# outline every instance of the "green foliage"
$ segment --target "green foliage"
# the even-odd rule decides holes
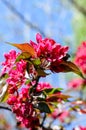
[[[37,66],[41,64],[41,62],[39,58],[37,58],[32,61],[34,65],[38,65]]]
[[[64,89],[60,88],[50,88],[52,89],[48,88],[50,89],[44,89],[44,93],[48,95],[51,94],[57,93],[58,92],[62,92],[60,91]]]
[[[51,113],[50,109],[46,102],[39,102],[37,107],[41,112],[50,113]]]
[[[16,62],[20,61],[21,59],[26,60],[29,58],[30,58],[31,55],[27,52],[23,52],[16,58]]]
[[[82,43],[81,42],[86,40],[86,14],[85,16],[86,12],[86,0],[77,0],[79,1],[74,0],[72,1],[75,1],[76,4],[73,4],[72,7],[74,6],[76,8],[72,8],[73,12],[73,20],[72,18],[73,22],[73,29],[74,31],[73,32],[75,36],[75,43],[78,47],[78,44]]]

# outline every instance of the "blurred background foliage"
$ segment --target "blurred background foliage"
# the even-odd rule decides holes
[[[12,0],[0,0],[0,49],[1,47],[0,56],[0,62],[4,60],[3,53],[7,52],[11,49],[16,49],[9,45],[5,44],[6,40],[8,42],[22,43],[25,42],[29,42],[30,39],[34,41],[35,41],[35,36],[37,32],[40,32],[41,33],[43,37],[50,37],[54,39],[63,45],[67,45],[70,47],[69,52],[69,53],[73,59],[78,46],[81,42],[86,40],[86,0],[42,0],[44,1],[38,0]],[[44,81],[48,80],[49,82],[55,86],[57,85],[64,88],[64,87],[68,85],[66,84],[68,80],[69,80],[74,76],[76,76],[73,74],[58,74],[58,76],[52,76],[48,78],[44,79]],[[52,81],[55,80],[55,82]]]
[[[82,0],[75,1],[77,0],[72,0],[71,2],[73,9],[72,7],[73,11],[73,21],[72,19],[73,23],[73,28],[75,37],[75,41],[77,45],[81,43],[81,42],[86,40],[86,0],[84,0],[80,1]]]

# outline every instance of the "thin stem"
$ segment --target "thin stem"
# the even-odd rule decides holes
[[[46,119],[46,113],[44,113],[44,115],[41,125],[41,127],[43,127],[45,119]]]
[[[13,111],[9,108],[4,106],[0,106],[0,109],[4,109],[6,110]]]
[[[36,78],[36,82],[34,86],[33,85],[30,91],[30,93],[32,96],[35,95],[35,91],[39,81],[40,77],[39,76]]]

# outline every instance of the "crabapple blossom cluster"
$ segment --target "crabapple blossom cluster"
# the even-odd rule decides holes
[[[17,51],[13,50],[8,53],[6,53],[4,54],[5,60],[5,62],[2,62],[3,69],[2,70],[2,74],[7,73],[8,73],[13,66],[18,55],[19,54],[15,52]]]
[[[75,93],[77,91],[79,95],[80,96],[76,98],[75,101],[75,105],[77,105],[81,114],[86,114],[84,110],[86,109],[86,103],[85,105],[86,98],[85,94],[86,96],[86,78],[82,79],[83,78],[74,78],[76,79],[72,79],[68,84],[69,88],[73,91],[74,88]],[[75,56],[75,60],[74,61],[77,66],[80,67],[80,68],[84,75],[85,78],[86,76],[86,41],[82,42],[80,46],[78,48]],[[75,130],[86,130],[86,127],[80,126],[78,126],[73,129]]]
[[[33,103],[32,105],[30,97],[28,94],[28,88],[22,88],[21,92],[18,93],[18,95],[14,95],[10,96],[7,102],[8,104],[12,106],[12,110],[14,114],[15,112],[17,120],[23,124],[25,125],[25,127],[33,129],[35,129],[35,127],[39,125],[39,120],[37,116],[36,115],[35,111],[33,107]]]
[[[36,39],[37,43],[36,43],[32,41],[30,41],[31,46],[32,45],[36,52],[37,56],[37,57],[44,58],[47,60],[52,62],[57,61],[59,62],[62,58],[66,56],[66,54],[68,51],[68,46],[66,46],[62,47],[61,45],[57,43],[52,39],[47,38],[43,39],[42,40],[42,36],[38,33],[36,36]]]
[[[79,78],[76,78],[74,79],[68,83],[69,88],[75,88],[75,89],[81,86],[82,84],[83,86],[84,80]]]
[[[79,66],[85,76],[86,74],[86,52],[85,54],[86,50],[86,42],[82,42],[82,44],[78,47],[75,57],[75,64]],[[77,79],[73,79],[73,80],[69,82],[68,86],[71,88],[78,88],[78,87],[86,85],[86,79],[75,78]]]
[[[35,130],[38,125],[40,124],[38,116],[39,114],[38,110],[41,112],[43,112],[42,108],[43,104],[45,108],[44,112],[50,113],[50,110],[48,106],[45,101],[47,100],[47,96],[49,102],[49,98],[47,95],[47,91],[50,91],[54,88],[48,83],[39,82],[39,78],[42,77],[44,77],[48,74],[44,71],[47,70],[47,69],[52,71],[53,72],[61,72],[60,64],[66,56],[68,51],[68,47],[67,46],[63,47],[52,39],[47,38],[43,39],[42,40],[42,36],[38,33],[36,36],[36,43],[32,41],[30,41],[30,45],[31,49],[35,51],[34,56],[29,54],[29,53],[24,51],[22,52],[17,53],[15,50],[12,50],[4,55],[5,59],[5,60],[2,64],[3,68],[2,69],[2,77],[6,77],[5,79],[7,84],[8,84],[7,92],[6,94],[8,95],[7,102],[11,107],[14,114],[15,112],[17,120],[21,123],[26,127],[32,129],[30,130]],[[61,91],[57,90],[58,91],[57,93]],[[47,90],[44,92],[42,91]],[[59,99],[58,97],[57,101]]]
[[[30,41],[31,46],[32,45],[36,52],[37,57],[38,57],[43,60],[42,67],[44,67],[46,70],[47,68],[54,72],[59,72],[63,71],[63,68],[61,68],[60,64],[62,61],[64,57],[66,57],[68,50],[68,46],[62,46],[58,43],[57,43],[52,39],[47,38],[43,39],[42,40],[42,36],[38,33],[36,36],[36,39],[37,43],[36,43],[32,41]],[[58,63],[58,67],[57,65]]]
[[[75,72],[75,73],[80,75],[81,73],[76,65],[68,60],[69,56],[68,51],[68,46],[62,46],[58,43],[56,43],[53,39],[47,38],[43,39],[39,32],[36,36],[36,42],[30,41],[30,43],[18,44],[11,44],[21,50],[22,51],[17,53],[14,49],[4,55],[5,59],[6,60],[2,63],[3,69],[2,67],[1,78],[5,80],[5,82],[2,86],[5,87],[4,85],[5,83],[7,84],[4,92],[3,91],[4,89],[2,88],[2,97],[0,97],[0,101],[2,102],[6,102],[11,108],[12,112],[16,115],[16,118],[20,124],[21,124],[30,130],[38,130],[39,127],[44,129],[44,121],[47,115],[52,114],[53,119],[58,118],[59,113],[60,114],[59,119],[63,122],[65,116],[70,115],[68,111],[63,112],[62,110],[61,113],[57,112],[57,113],[53,110],[57,110],[59,104],[65,103],[70,96],[68,95],[62,94],[61,88],[53,88],[49,83],[39,82],[40,78],[43,78],[50,74],[47,73],[47,70],[58,73],[61,72],[71,72],[69,71]],[[79,63],[80,68],[83,65],[83,70],[85,73],[85,66],[82,64],[86,63],[82,61],[83,56],[81,57],[77,52],[77,57],[76,62]],[[82,46],[86,46],[85,42]],[[45,114],[44,118],[42,114]],[[41,121],[40,118],[41,117],[43,118]],[[76,84],[75,82],[75,86],[76,88]],[[80,50],[82,53],[81,49]],[[81,81],[80,84],[82,83]]]
[[[10,87],[9,88],[9,93],[13,94],[16,90],[17,92],[18,86],[19,86],[23,84],[24,82],[25,77],[26,63],[24,60],[22,60],[16,63],[15,62],[16,59],[19,54],[18,52],[17,54],[15,50],[11,50],[10,52],[4,55],[6,60],[4,60],[6,61],[2,63],[3,67],[2,71],[2,75],[3,75],[7,73],[8,75],[7,81],[6,79],[7,85],[8,83]]]
[[[84,74],[86,74],[86,42],[82,42],[82,43],[78,48],[77,53],[76,51],[75,63],[80,67]]]
[[[45,89],[51,89],[52,87],[49,83],[45,82],[39,82],[37,86],[36,91],[39,92]]]

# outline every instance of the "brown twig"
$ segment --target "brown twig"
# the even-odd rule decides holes
[[[1,106],[0,105],[0,109],[2,109],[12,111],[9,107]]]

